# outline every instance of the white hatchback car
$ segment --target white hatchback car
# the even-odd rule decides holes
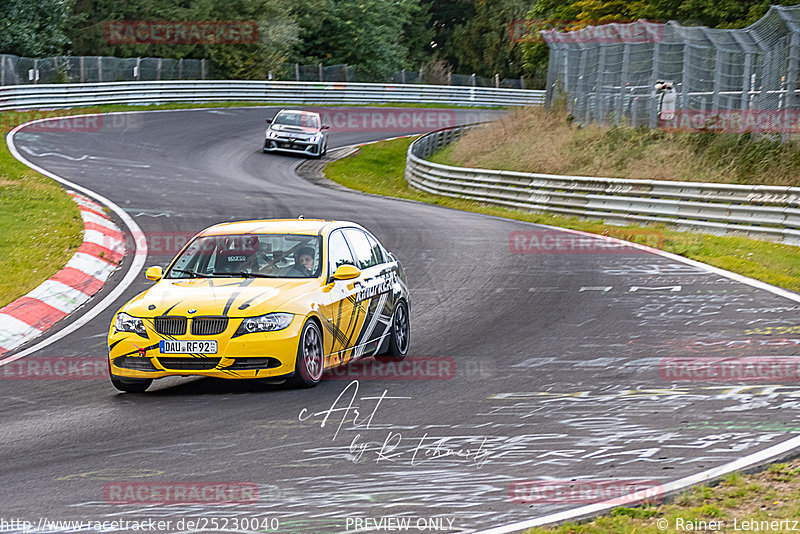
[[[330,125],[323,125],[319,114],[315,112],[296,110],[282,110],[272,119],[266,119],[270,125],[265,132],[264,152],[286,152],[306,155],[318,158],[326,154],[328,141],[326,132]]]

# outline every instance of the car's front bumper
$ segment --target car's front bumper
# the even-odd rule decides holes
[[[219,335],[201,337],[190,335],[165,337],[152,330],[152,321],[145,320],[147,334],[146,338],[134,333],[116,332],[112,326],[108,339],[110,373],[119,377],[138,378],[160,378],[170,376],[205,376],[235,379],[251,379],[288,375],[294,372],[300,334],[302,330],[303,318],[296,315],[290,326],[280,331],[247,334],[231,338],[242,320],[231,320],[227,329]],[[197,339],[217,341],[217,354],[160,354],[159,341],[163,339]]]
[[[296,140],[291,141],[282,139],[266,139],[263,150],[265,152],[282,152],[316,156],[321,153],[323,141],[312,143]]]

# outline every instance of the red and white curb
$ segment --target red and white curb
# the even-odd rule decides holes
[[[0,309],[0,356],[7,352],[40,335],[88,301],[104,284],[113,271],[117,269],[125,253],[125,240],[121,231],[104,212],[103,207],[90,199],[73,191],[67,192],[79,206],[84,225],[83,242],[64,268],[26,295]]]

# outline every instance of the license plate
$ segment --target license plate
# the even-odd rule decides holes
[[[217,341],[185,340],[160,340],[159,345],[159,350],[161,354],[217,354]]]

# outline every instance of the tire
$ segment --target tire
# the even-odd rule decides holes
[[[376,357],[380,359],[385,359],[395,361],[403,360],[407,355],[410,342],[410,329],[408,307],[404,300],[400,300],[395,308],[392,317],[392,325],[389,340],[389,345],[386,352]]]
[[[309,319],[305,323],[301,332],[294,374],[290,381],[296,387],[308,388],[316,386],[320,381],[322,377],[324,366],[324,355],[322,339],[322,335],[319,327],[314,321]]]
[[[152,383],[154,379],[148,379],[126,378],[110,375],[111,381],[114,387],[120,391],[131,393],[142,393],[146,391]]]

